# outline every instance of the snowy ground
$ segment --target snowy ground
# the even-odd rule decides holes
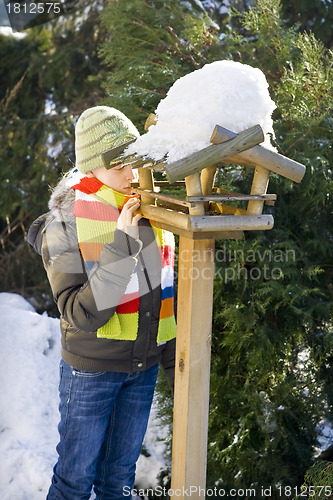
[[[0,496],[1,500],[44,500],[49,487],[53,466],[56,460],[56,453],[55,449],[58,439],[57,427],[58,423],[58,368],[60,348],[59,320],[37,314],[32,306],[19,295],[0,292],[0,316],[2,320],[0,342],[0,377],[1,383],[0,432]],[[168,465],[165,458],[165,445],[166,429],[162,428],[156,416],[156,408],[154,406],[144,444],[151,457],[140,456],[137,469],[137,487],[144,489],[157,487],[157,474]],[[329,446],[333,439],[333,429],[329,422],[323,421],[320,426],[321,430],[320,447],[318,453]]]
[[[0,315],[1,319],[0,356],[1,401],[0,414],[0,454],[1,458],[0,475],[0,500],[44,500],[49,487],[53,467],[57,456],[55,448],[58,441],[58,365],[60,357],[60,343],[59,320],[43,315],[37,314],[32,306],[19,295],[0,292]],[[156,417],[156,408],[153,409],[144,445],[151,457],[140,456],[137,469],[137,479],[138,487],[143,488],[153,487],[157,485],[156,477],[161,469],[166,467],[164,439],[167,431],[161,427]]]

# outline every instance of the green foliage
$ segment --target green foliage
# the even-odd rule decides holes
[[[294,40],[295,59],[287,62],[276,96],[280,103],[281,115],[279,119],[284,130],[289,132],[284,138],[284,147],[287,152],[292,151],[295,147],[295,140],[299,145],[298,150],[307,149],[310,143],[319,151],[323,149],[321,143],[328,142],[332,119],[332,54],[325,51],[323,45],[315,39],[313,35],[300,35]],[[326,163],[325,157],[319,158]]]
[[[158,0],[136,0],[129,2],[110,0],[102,14],[102,21],[111,34],[110,39],[102,45],[101,53],[106,63],[110,68],[106,82],[106,87],[109,93],[108,104],[120,109],[141,127],[149,113],[153,112],[161,99],[176,79],[200,67],[211,60],[213,50],[217,43],[217,39],[214,35],[215,29],[209,18],[200,11],[195,16],[176,0],[166,1]]]
[[[224,41],[227,51],[238,55],[241,61],[261,68],[268,78],[272,96],[278,106],[275,116],[276,145],[282,153],[306,165],[307,173],[299,186],[274,175],[270,176],[270,192],[279,193],[274,211],[275,226],[271,232],[247,235],[244,241],[217,242],[217,254],[214,305],[210,427],[209,470],[208,480],[212,485],[220,476],[223,487],[245,487],[249,484],[294,486],[301,484],[303,475],[311,462],[317,435],[316,426],[325,413],[325,405],[332,402],[331,362],[332,358],[332,173],[329,166],[332,161],[330,134],[332,127],[332,77],[331,56],[312,34],[298,33],[295,27],[287,28],[281,16],[281,6],[277,0],[260,0],[249,12],[238,16],[247,35]],[[218,178],[222,187],[242,189],[249,179],[246,174],[240,181],[234,179],[234,168],[220,172]],[[278,490],[271,498],[279,498]]]
[[[252,240],[237,242],[228,242],[217,250],[216,274],[214,296],[214,309],[211,388],[210,439],[215,445],[209,449],[209,480],[213,485],[219,473],[223,487],[244,487],[248,484],[267,487],[278,483],[286,485],[298,484],[311,459],[316,436],[316,424],[324,410],[323,383],[318,380],[318,366],[311,356],[312,332],[306,325],[312,322],[311,309],[321,297],[321,290],[300,284],[297,264],[299,256],[296,248],[287,241],[274,242],[269,248],[263,238],[258,237]]]
[[[282,2],[283,13],[283,17],[287,20],[289,24],[297,22],[300,25],[300,31],[313,32],[317,39],[321,40],[327,47],[332,47],[332,34],[333,12],[332,3],[328,1],[316,0],[294,0],[291,2]]]
[[[232,59],[260,68],[266,75],[272,97],[278,106],[274,113],[275,145],[278,151],[306,165],[306,174],[299,186],[272,173],[268,191],[279,194],[275,208],[265,206],[264,211],[274,211],[275,226],[271,231],[247,233],[243,240],[217,241],[216,247],[208,463],[208,487],[247,488],[251,486],[301,486],[306,471],[312,464],[319,422],[325,416],[333,420],[332,249],[332,154],[331,141],[332,119],[332,55],[318,39],[309,29],[310,8],[291,19],[283,14],[297,12],[293,5],[274,0],[259,0],[247,11],[217,17],[220,27],[213,23],[197,1],[134,0],[130,2],[108,0],[99,20],[98,4],[88,2],[75,15],[29,31],[24,40],[0,36],[0,115],[2,134],[0,138],[1,178],[3,191],[0,203],[1,269],[0,288],[7,291],[16,291],[36,300],[41,309],[51,307],[50,291],[40,261],[24,240],[25,231],[34,218],[47,209],[48,189],[68,167],[67,158],[73,158],[73,125],[77,116],[87,107],[103,102],[122,110],[143,130],[144,121],[177,78],[217,59]],[[248,192],[252,177],[251,169],[232,166],[219,169],[216,184],[226,189]],[[172,400],[161,375],[158,390],[163,421],[171,425]],[[305,477],[306,484],[316,484],[312,474],[323,466],[330,473],[330,465],[320,461]],[[271,499],[281,499],[280,491],[274,490]],[[313,27],[319,26],[320,14],[313,18]],[[166,485],[168,470],[159,479]],[[299,0],[298,5],[309,5],[307,0]],[[215,15],[222,2],[215,2]]]
[[[331,498],[333,485],[333,462],[318,461],[313,464],[309,469],[305,475],[304,482],[300,489],[300,493],[293,499],[296,500],[300,499],[308,495],[311,499],[326,500],[327,498]]]
[[[83,12],[76,12],[81,21],[79,27],[74,19],[61,18],[49,24],[28,30],[25,37],[19,39],[9,36],[0,35],[0,120],[2,133],[0,138],[1,182],[3,189],[0,204],[0,236],[2,247],[0,263],[3,270],[0,280],[0,289],[20,293],[27,297],[34,296],[34,304],[41,310],[48,310],[56,313],[40,258],[25,241],[26,231],[34,219],[47,210],[47,204],[50,193],[49,186],[54,186],[62,173],[68,170],[70,166],[68,159],[73,157],[73,126],[75,118],[87,107],[98,102],[104,94],[99,85],[102,73],[96,54],[96,47],[106,35],[99,25],[98,12],[90,3],[90,17],[82,20]]]

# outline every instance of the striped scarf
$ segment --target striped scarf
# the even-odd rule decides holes
[[[113,242],[118,218],[125,203],[132,197],[118,192],[105,185],[95,178],[87,176],[74,169],[66,184],[75,190],[76,198],[74,209],[76,220],[79,247],[89,275],[105,244]],[[176,324],[174,314],[174,259],[175,253],[173,233],[155,227],[151,225],[154,232],[156,242],[161,255],[161,303],[157,344],[163,343],[175,337],[176,333]],[[97,337],[102,338],[122,340],[136,340],[138,331],[140,295],[138,276],[135,270],[119,303],[114,314],[106,324],[97,330]]]

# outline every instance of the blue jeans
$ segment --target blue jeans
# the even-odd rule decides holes
[[[48,495],[46,500],[89,500],[93,488],[98,500],[117,500],[124,499],[122,488],[126,487],[125,492],[134,487],[136,463],[139,457],[148,422],[158,370],[158,364],[144,371],[132,373],[104,372],[96,373],[77,370],[70,366],[62,360],[60,364],[60,382],[59,386],[61,419],[59,425],[60,442],[57,446],[58,457]]]

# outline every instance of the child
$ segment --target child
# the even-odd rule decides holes
[[[116,158],[106,167],[103,163],[103,156],[111,158],[139,136],[138,131],[126,116],[114,109],[104,106],[97,106],[87,110],[80,116],[75,129],[76,168],[63,178],[53,192],[49,204],[50,212],[39,217],[30,228],[28,240],[41,255],[61,318],[62,349],[60,367],[60,412],[58,456],[47,500],[63,499],[78,500],[89,499],[93,488],[97,499],[121,499],[134,485],[136,465],[146,430],[160,361],[164,368],[169,384],[173,386],[176,328],[173,306],[173,279],[174,243],[172,234],[156,228],[147,220],[135,213],[140,204],[139,199],[131,194],[130,182],[135,178],[130,165],[123,166]]]

